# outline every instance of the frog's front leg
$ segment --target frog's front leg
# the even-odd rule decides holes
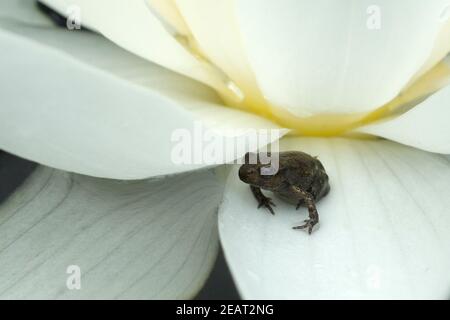
[[[271,198],[269,198],[264,195],[259,187],[256,187],[251,185],[250,188],[254,196],[258,202],[258,209],[262,207],[262,206],[266,207],[274,216],[274,212],[271,206],[277,206],[272,202]]]
[[[292,186],[291,188],[294,193],[298,196],[299,200],[298,204],[296,209],[298,209],[301,205],[306,204],[309,212],[309,219],[305,220],[305,224],[300,226],[293,227],[293,229],[304,229],[308,228],[308,233],[311,234],[315,225],[319,222],[319,215],[315,203],[314,197],[309,193],[303,190],[296,186]]]

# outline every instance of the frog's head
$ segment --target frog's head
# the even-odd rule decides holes
[[[262,161],[259,155],[252,153],[247,153],[245,156],[245,163],[240,167],[239,172],[239,176],[240,180],[248,184],[263,188],[269,190],[274,190],[278,188],[284,181],[283,176],[281,170],[278,170],[278,166],[274,166],[274,164],[266,161]]]

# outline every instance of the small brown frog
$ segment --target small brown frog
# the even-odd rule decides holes
[[[267,197],[262,193],[261,189],[272,191],[275,195],[288,202],[296,204],[296,210],[301,206],[307,206],[309,213],[309,219],[305,220],[305,224],[300,226],[293,227],[293,229],[308,229],[308,233],[311,234],[315,225],[319,222],[319,217],[315,203],[328,194],[330,188],[328,176],[323,165],[318,159],[303,152],[295,151],[288,151],[284,152],[268,154],[266,155],[273,159],[278,159],[278,170],[272,174],[267,174],[268,169],[272,164],[265,164],[261,163],[259,155],[247,153],[245,157],[245,163],[239,168],[239,178],[244,182],[250,185],[251,190],[258,202],[258,208],[264,206],[274,215],[272,207],[276,205]],[[249,161],[253,157],[256,161]]]

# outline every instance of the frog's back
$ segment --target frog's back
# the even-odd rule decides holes
[[[328,176],[322,163],[315,157],[300,151],[287,151],[279,153],[280,168],[283,168],[286,179],[290,185],[298,186],[304,190],[309,192],[313,195],[315,199],[320,199],[328,193],[329,189]],[[280,194],[289,197],[290,195],[289,187],[287,186],[278,190]]]
[[[282,167],[288,169],[292,170],[292,174],[298,173],[303,175],[306,173],[313,172],[317,170],[324,170],[324,168],[320,161],[315,157],[303,152],[299,151],[287,151],[279,153],[279,157],[280,163]]]

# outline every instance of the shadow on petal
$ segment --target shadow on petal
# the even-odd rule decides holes
[[[0,208],[0,297],[4,299],[109,299],[114,298],[133,299],[192,298],[201,288],[214,263],[218,249],[217,220],[217,208],[222,196],[223,188],[211,170],[180,175],[164,179],[121,182],[114,180],[107,180],[72,174],[40,166],[28,179]],[[81,269],[81,290],[69,290],[66,284],[70,275],[65,271],[73,264]]]

